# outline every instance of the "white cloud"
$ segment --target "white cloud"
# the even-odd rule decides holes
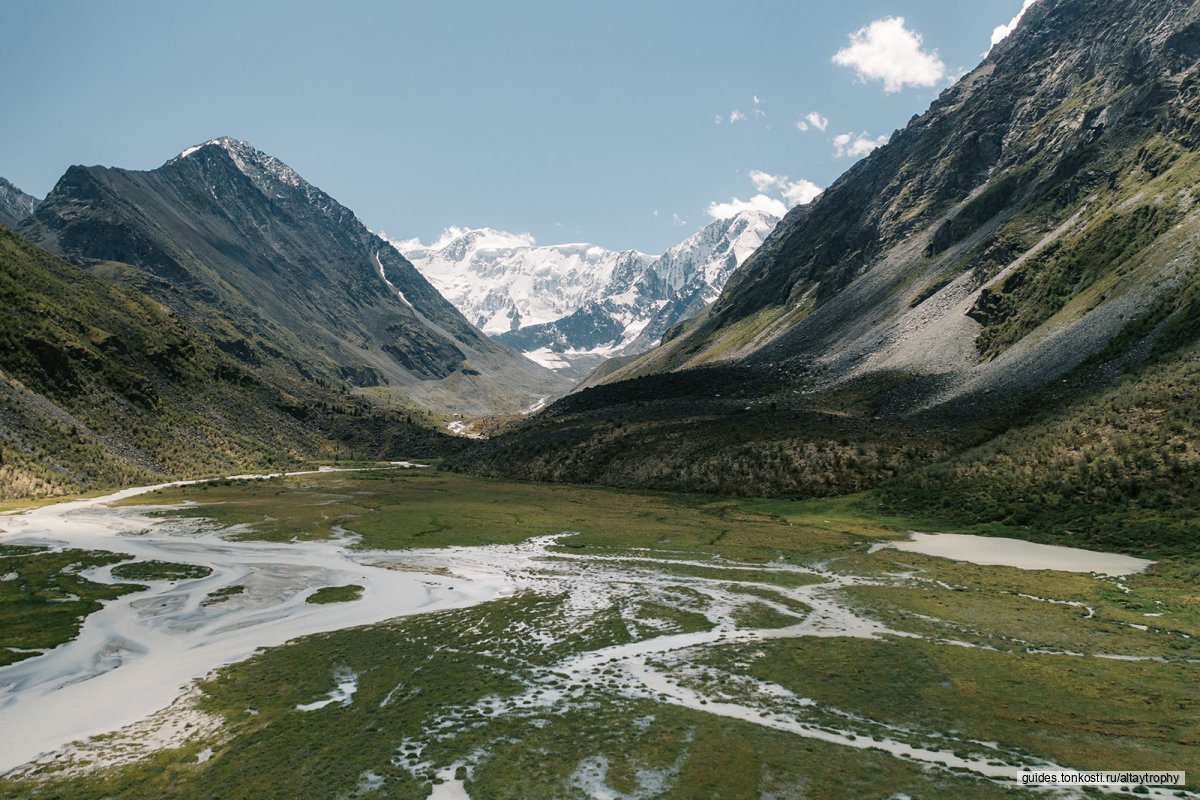
[[[855,69],[859,81],[878,80],[883,82],[885,92],[891,93],[899,91],[907,86],[935,86],[944,76],[947,69],[935,51],[927,52],[922,49],[922,36],[906,28],[904,17],[888,17],[877,20],[849,35],[851,45],[836,52],[832,59],[834,63]]]
[[[993,47],[1012,32],[1021,20],[1025,13],[1033,4],[1037,0],[1024,0],[1022,7],[1012,19],[1006,24],[999,25],[995,27],[991,35],[990,45]]]
[[[782,193],[790,206],[801,205],[810,202],[823,190],[814,183],[805,179],[800,179],[794,182],[786,183],[782,188]]]
[[[749,177],[757,193],[748,200],[733,198],[723,203],[716,202],[710,203],[706,210],[709,216],[715,219],[725,219],[747,210],[763,211],[781,218],[791,206],[809,202],[821,192],[821,187],[805,179],[792,181],[785,175],[776,175],[759,170],[750,170]]]
[[[397,241],[381,231],[378,235],[402,253],[414,250],[441,249],[463,236],[474,233],[477,246],[498,248],[509,247],[534,246],[536,242],[535,237],[528,233],[513,233],[486,228],[474,229],[463,226],[449,226],[444,228],[440,236],[431,243],[423,243],[419,236]]]
[[[768,191],[779,184],[780,180],[786,180],[786,176],[776,176],[766,172],[757,170],[751,170],[749,176],[757,192],[761,193]]]
[[[763,211],[782,218],[787,209],[783,202],[779,200],[760,193],[755,195],[748,200],[741,200],[737,198],[732,198],[727,202],[722,203],[714,202],[710,203],[706,210],[707,214],[714,219],[727,219],[747,210]]]
[[[757,95],[751,95],[752,104],[748,113],[738,109],[731,110],[727,116],[719,113],[714,115],[714,124],[721,125],[727,121],[730,125],[747,121],[752,118],[757,119],[765,118],[767,114],[763,107],[763,100]]]
[[[687,226],[687,221],[679,216],[677,213],[672,213],[672,224],[676,226]]]
[[[846,133],[837,135],[833,138],[834,152],[836,158],[847,157],[859,158],[867,155],[877,148],[888,143],[889,135],[883,135],[873,138],[867,132],[859,134]]]
[[[824,132],[827,129],[829,122],[828,118],[815,111],[811,111],[803,117],[795,122],[796,128],[802,132],[807,131],[811,128]]]

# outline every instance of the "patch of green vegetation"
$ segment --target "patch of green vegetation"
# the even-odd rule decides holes
[[[751,315],[715,332],[704,345],[700,353],[692,358],[685,366],[694,366],[718,360],[747,345],[791,310],[785,304],[766,307]]]
[[[1126,662],[1068,656],[1019,657],[1009,653],[940,645],[913,639],[864,640],[839,638],[774,640],[752,645],[762,655],[751,659],[748,646],[732,645],[707,651],[700,663],[723,665],[735,661],[746,666],[751,676],[778,684],[815,702],[882,722],[922,730],[932,743],[951,730],[964,738],[998,742],[1002,747],[1039,755],[1083,770],[1106,764],[1129,764],[1131,769],[1154,769],[1152,763],[1170,762],[1196,769],[1200,724],[1191,710],[1200,698],[1200,665],[1180,663]]]
[[[205,598],[201,602],[201,606],[207,606],[223,602],[234,596],[244,593],[246,587],[242,585],[231,585],[219,588],[207,594]]]
[[[222,525],[248,525],[244,537],[276,541],[328,537],[339,524],[361,536],[363,548],[397,549],[519,542],[535,536],[572,532],[562,543],[570,550],[603,548],[621,554],[632,548],[688,551],[690,558],[702,552],[755,563],[783,556],[791,561],[842,546],[846,537],[826,524],[809,525],[798,515],[785,521],[770,510],[760,513],[754,503],[707,496],[623,491],[601,488],[507,482],[431,470],[317,474],[248,482],[216,483],[177,487],[128,499],[125,504],[175,504],[188,502],[196,504],[164,512],[168,515],[211,519]],[[678,569],[707,577],[738,581],[737,571],[680,565]],[[772,576],[749,572],[742,579],[770,580]],[[808,579],[788,574],[778,579],[793,582]]]
[[[701,611],[703,604],[695,604],[691,607],[668,605],[662,603],[644,602],[637,605],[635,617],[640,622],[651,621],[657,633],[688,633],[706,631],[713,629],[713,624]]]
[[[777,591],[754,586],[736,586],[737,594],[755,596],[776,604],[781,605],[800,617],[806,615],[813,610],[810,606]],[[796,622],[796,617],[792,617],[792,622]]]
[[[179,581],[206,577],[212,573],[212,569],[204,565],[175,563],[153,560],[120,564],[112,569],[111,574],[118,579],[135,581],[139,580],[146,581],[156,580]]]
[[[1191,560],[1165,560],[1152,565],[1146,572],[1115,578],[1097,578],[1084,574],[978,565],[885,548],[869,555],[860,551],[830,564],[840,572],[892,579],[890,585],[851,587],[844,592],[870,615],[897,629],[940,638],[962,640],[1016,652],[1029,647],[1113,654],[1179,658],[1195,652],[1200,635],[1200,597],[1194,589],[1200,579],[1200,566]]]
[[[1002,594],[975,587],[948,590],[934,583],[915,587],[853,587],[845,591],[872,616],[898,630],[915,632],[942,639],[965,641],[999,650],[1020,651],[1028,649],[1180,659],[1200,657],[1200,644],[1178,624],[1174,619],[1164,622],[1159,619],[1109,613],[1104,600],[1064,601],[1059,596],[1039,599],[1021,594]],[[1067,605],[1070,601],[1083,606]]]
[[[350,585],[323,587],[308,596],[306,602],[312,604],[322,604],[354,601],[361,598],[364,588],[360,585]]]
[[[1196,535],[1193,512],[1200,504],[1200,406],[1193,399],[1200,391],[1200,346],[1193,345],[1138,369],[1117,382],[1065,407],[1058,405],[986,443],[885,484],[879,493],[888,511],[942,518],[954,525],[1000,522],[1020,531],[1019,536],[1096,549],[1111,549],[1153,556],[1200,554],[1200,539]]]
[[[128,584],[101,584],[79,576],[80,571],[124,561],[130,556],[104,552],[77,550],[49,551],[30,547],[0,546],[0,666],[36,655],[37,651],[53,648],[76,637],[85,618],[102,607],[102,601],[114,599],[128,593],[143,590],[143,586]]]
[[[497,742],[491,758],[478,768],[467,787],[471,795],[506,800],[595,797],[598,792],[681,800],[704,797],[749,800],[765,797],[803,796],[829,798],[886,797],[901,791],[921,798],[996,798],[1014,795],[984,781],[943,773],[931,773],[876,751],[851,751],[815,740],[797,740],[787,734],[743,722],[652,703],[615,703],[604,699],[588,712],[577,711],[549,719],[543,727],[528,725],[514,732],[513,739]]]
[[[1118,276],[1137,266],[1137,255],[1150,246],[1173,225],[1178,216],[1171,208],[1152,205],[1142,205],[1130,211],[1115,212],[1097,219],[1082,232],[1063,241],[1052,244],[999,284],[985,289],[969,314],[983,325],[977,344],[983,358],[993,358],[1057,313],[1074,297],[1111,272]]]
[[[509,800],[538,800],[589,795],[601,785],[623,792],[651,789],[658,798],[755,798],[771,793],[813,792],[824,798],[882,796],[900,790],[925,798],[1002,797],[1010,794],[982,780],[925,769],[878,752],[850,750],[737,721],[622,695],[614,679],[602,673],[573,688],[546,666],[570,653],[611,643],[614,629],[604,614],[577,625],[576,638],[547,649],[528,639],[516,623],[540,630],[561,630],[561,600],[525,596],[492,602],[475,608],[410,618],[399,622],[308,637],[227,668],[204,686],[203,708],[226,718],[225,730],[209,762],[196,764],[199,743],[158,753],[144,761],[84,776],[56,776],[51,766],[34,782],[0,778],[0,796],[17,798],[30,795],[87,800],[106,798],[336,797],[353,794],[369,772],[382,780],[381,796],[417,799],[426,797],[438,770],[463,762],[470,796]],[[333,674],[347,669],[357,674],[358,686],[350,704],[301,713],[295,707],[325,694]],[[587,700],[540,705],[515,702],[533,684]]]
[[[784,613],[764,603],[754,602],[737,607],[732,616],[740,628],[759,629],[782,628],[797,624],[803,620],[799,617]]]

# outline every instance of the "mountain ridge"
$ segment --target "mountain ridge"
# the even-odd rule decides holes
[[[15,227],[23,220],[31,215],[40,201],[35,197],[22,191],[5,178],[0,177],[0,225]]]
[[[449,228],[435,244],[427,247],[414,240],[392,242],[467,316],[498,341],[511,345],[539,363],[581,377],[609,357],[636,354],[650,348],[670,326],[693,314],[715,298],[730,274],[764,240],[778,219],[764,212],[750,210],[712,222],[656,257],[633,250],[615,251],[584,243],[538,246],[531,236],[488,229]]]
[[[376,458],[445,454],[461,443],[416,423],[405,409],[381,409],[336,387],[271,380],[226,351],[204,330],[145,294],[96,275],[104,269],[80,270],[7,230],[0,230],[0,300],[7,311],[0,321],[0,499],[28,498],[245,471],[273,471],[301,466],[308,458]]]
[[[489,413],[519,410],[564,388],[561,380],[486,337],[471,325],[393,248],[366,229],[353,213],[277,159],[227,136],[186,149],[156,169],[142,172],[100,167],[71,167],[20,230],[27,238],[79,263],[116,262],[131,265],[118,275],[186,316],[200,321],[234,354],[256,368],[264,364],[292,378],[349,384],[364,392],[395,397],[444,413]]]
[[[990,376],[997,351],[982,366],[968,349],[933,354],[910,346],[914,338],[905,328],[934,332],[933,323],[953,326],[953,338],[964,339],[987,314],[980,305],[975,314],[929,313],[935,305],[956,305],[952,297],[973,294],[971,308],[1021,255],[1032,256],[1071,231],[1083,199],[1100,184],[1084,163],[1105,149],[1104,129],[1118,124],[1118,114],[1134,124],[1169,87],[1150,71],[1140,44],[1175,21],[1186,42],[1186,6],[1178,3],[1141,7],[1137,22],[1117,19],[1111,5],[1049,1],[1032,6],[1016,32],[997,45],[984,61],[893,136],[891,142],[845,172],[806,213],[784,219],[775,242],[761,250],[734,279],[703,321],[645,369],[677,368],[727,356],[718,342],[753,316],[775,308],[772,329],[761,325],[738,355],[766,364],[798,351],[822,362],[832,377],[850,378],[879,364],[926,373],[954,371],[972,375],[970,391],[981,392],[1013,375]],[[1079,26],[1080,44],[1051,56],[1038,50],[1058,26]],[[1056,342],[1040,343],[1030,339],[1007,355],[1007,360],[1030,364]],[[874,307],[873,317],[896,319],[893,331],[867,322],[852,331],[844,320],[865,318],[862,308]],[[1097,338],[1074,326],[1081,341],[1060,348],[1081,355],[1095,351]],[[1113,336],[1119,312],[1088,324]],[[1132,46],[1123,34],[1136,34],[1140,22],[1152,33]],[[1128,314],[1151,304],[1149,296],[1129,301]],[[971,260],[973,275],[966,276],[955,263]],[[1022,204],[1033,219],[1010,219]]]
[[[1200,9],[1182,0],[1117,4],[1078,0],[1044,0],[1031,6],[1019,26],[971,71],[880,148],[852,167],[811,204],[794,209],[732,278],[714,305],[668,332],[659,348],[609,367],[585,388],[458,459],[458,467],[488,475],[744,494],[819,495],[852,491],[927,473],[926,490],[940,475],[977,476],[970,463],[940,473],[927,466],[990,440],[1033,444],[1015,433],[1035,412],[1056,413],[1064,430],[1092,415],[1086,405],[1119,380],[1152,381],[1155,365],[1192,347],[1200,214],[1191,189],[1200,173],[1200,34]],[[1136,504],[1138,490],[1091,474],[1100,467],[1087,463],[1087,482]],[[1193,424],[1180,409],[1141,415],[1164,428]],[[1173,473],[1146,472],[1158,489]],[[970,491],[1004,491],[999,479]],[[980,507],[1009,507],[994,496]]]

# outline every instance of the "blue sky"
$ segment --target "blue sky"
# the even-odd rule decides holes
[[[1020,12],[1023,0],[842,0],[835,2],[514,1],[510,2],[175,2],[5,0],[0,5],[7,76],[0,84],[0,174],[41,197],[73,162],[143,169],[156,167],[189,145],[223,134],[241,138],[278,157],[391,237],[434,239],[445,226],[493,227],[532,234],[541,242],[584,241],[657,253],[740,202],[787,203],[830,183],[862,152],[927,107],[952,78],[978,63],[996,27]],[[806,131],[795,124],[815,111]]]

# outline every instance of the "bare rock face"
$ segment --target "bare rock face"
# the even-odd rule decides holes
[[[34,197],[25,193],[4,178],[0,177],[0,225],[14,227],[33,213],[39,201]]]

